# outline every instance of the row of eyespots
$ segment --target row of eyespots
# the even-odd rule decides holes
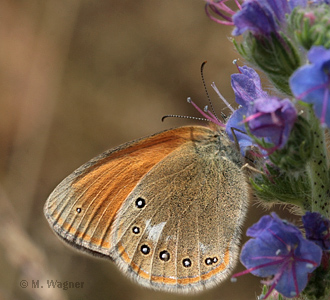
[[[141,209],[145,207],[146,203],[145,199],[138,197],[135,202],[135,204],[137,208]],[[166,261],[164,262],[169,261],[170,257],[170,253],[165,250],[160,252],[159,256],[161,260]],[[218,261],[217,257],[210,258],[210,257],[205,259],[205,264],[207,265],[211,265],[217,262]],[[141,247],[141,251],[144,255],[148,255],[150,252],[150,247],[146,245],[142,245]],[[192,263],[190,259],[186,258],[182,260],[182,262],[184,267],[191,267]],[[135,225],[132,229],[132,230],[134,234],[139,234],[140,232],[140,228],[136,226]]]
[[[166,250],[164,250],[160,252],[159,257],[162,261],[166,262],[170,260],[170,253]],[[218,258],[216,257],[210,258],[212,257],[209,257],[205,259],[205,264],[209,266],[218,262]],[[141,249],[142,254],[147,255],[149,254],[151,250],[150,247],[144,244],[145,245],[142,245],[140,249]],[[184,267],[191,267],[192,263],[190,259],[189,258],[185,258],[182,262]]]
[[[159,255],[160,259],[166,262],[167,261],[169,261],[170,257],[170,253],[166,250],[162,250]],[[210,265],[214,264],[218,262],[218,258],[216,257],[214,257],[212,258],[209,257],[205,259],[205,263],[206,265]],[[141,246],[141,251],[144,255],[148,255],[150,252],[150,247],[144,244],[144,245]],[[187,268],[190,267],[191,267],[192,263],[190,259],[188,258],[186,258],[182,260],[183,266]]]
[[[170,253],[166,250],[164,250],[159,253],[159,257],[161,260],[166,262],[170,260]],[[150,247],[144,244],[145,245],[142,245],[140,249],[142,253],[142,254],[147,255],[151,252]],[[192,264],[190,259],[188,258],[184,258],[182,262],[184,267],[190,267]]]

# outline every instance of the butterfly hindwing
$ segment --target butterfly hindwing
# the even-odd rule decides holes
[[[174,290],[184,292],[202,289],[205,285],[210,286],[224,279],[232,269],[236,261],[242,215],[246,209],[248,193],[245,177],[238,164],[221,155],[220,136],[212,134],[205,134],[202,140],[185,144],[171,153],[146,174],[129,196],[119,211],[113,229],[112,244],[117,246],[112,250],[112,256],[122,269],[142,284],[160,289]],[[238,175],[236,180],[230,175],[234,170]],[[234,192],[235,200],[230,197]],[[225,218],[227,226],[223,227]]]
[[[48,198],[44,208],[45,215],[55,232],[65,241],[82,250],[113,259],[126,274],[138,280],[141,284],[164,290],[187,292],[194,290],[201,290],[205,286],[211,286],[227,277],[236,260],[240,226],[244,217],[248,199],[248,189],[238,151],[233,150],[231,143],[223,132],[202,126],[188,126],[165,131],[148,137],[131,142],[105,152],[82,166],[61,182]]]

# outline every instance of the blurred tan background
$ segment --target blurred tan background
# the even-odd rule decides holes
[[[200,65],[206,59],[205,76],[208,87],[213,80],[227,99],[233,103],[234,97],[230,85],[230,74],[237,71],[231,61],[238,57],[229,39],[231,29],[215,24],[205,16],[203,0],[171,0],[163,1],[151,0],[129,1],[100,0],[96,1],[80,0],[2,0],[0,6],[0,179],[0,299],[136,299],[147,300],[222,299],[253,300],[259,292],[259,280],[250,275],[240,278],[236,285],[227,281],[215,288],[199,295],[181,296],[157,292],[142,288],[125,278],[110,261],[94,258],[80,253],[63,244],[52,232],[43,215],[43,205],[49,194],[61,180],[86,161],[107,149],[127,141],[168,128],[190,124],[189,120],[170,118],[161,123],[161,116],[168,114],[200,116],[185,100],[190,95],[202,108],[207,102],[200,76]],[[44,288],[31,288],[31,281],[40,279],[40,286],[46,280],[84,282],[83,288],[65,290]],[[263,211],[254,205],[250,209],[244,230],[258,219]],[[222,110],[223,105],[209,87],[211,96],[218,112]],[[28,287],[20,287],[22,280],[26,280]],[[244,268],[238,266],[236,272]]]

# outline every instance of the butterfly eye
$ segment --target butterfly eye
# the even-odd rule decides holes
[[[77,209],[76,207],[76,212],[79,213],[81,213],[82,210],[79,206]]]
[[[164,250],[165,251],[161,251],[160,254],[160,259],[166,262],[167,261],[170,259],[170,255],[168,251]]]
[[[190,267],[191,267],[192,263],[190,259],[188,258],[185,259],[181,262],[183,262],[183,266],[187,268]]]
[[[146,245],[142,245],[141,248],[141,252],[145,255],[149,254],[150,252],[150,247]]]
[[[137,199],[135,203],[138,209],[139,207],[140,209],[144,207],[146,203],[145,204],[145,199],[144,199],[140,197],[138,198]]]
[[[133,233],[135,234],[139,234],[140,232],[140,231],[139,227],[135,226],[132,228]]]

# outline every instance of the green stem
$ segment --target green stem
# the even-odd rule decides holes
[[[317,117],[316,117],[312,108],[310,108],[309,111],[308,118],[311,125],[311,129],[313,133],[314,138],[312,155],[311,159],[307,162],[306,169],[308,175],[310,179],[311,185],[311,195],[312,203],[309,204],[311,212],[318,212],[328,218],[330,217],[330,196],[329,163],[325,142],[324,130],[321,126],[319,121]]]

